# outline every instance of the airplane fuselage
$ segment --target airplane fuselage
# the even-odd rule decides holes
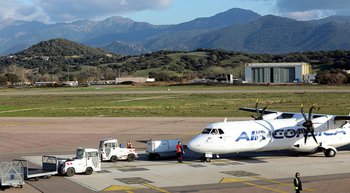
[[[350,128],[349,124],[345,124],[338,128],[334,129],[329,128],[335,124],[330,121],[326,121],[322,124],[318,125],[318,131],[315,130],[315,135],[318,142],[317,144],[310,136],[305,144],[304,137],[305,129],[301,124],[300,120],[293,118],[290,119],[285,119],[241,121],[227,122],[220,122],[211,124],[206,127],[202,133],[192,138],[187,145],[193,151],[206,154],[222,154],[242,152],[278,150],[288,149],[300,152],[315,152],[320,146],[336,148],[346,145],[350,143]]]

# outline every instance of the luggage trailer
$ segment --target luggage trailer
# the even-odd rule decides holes
[[[49,179],[51,176],[59,174],[58,173],[58,159],[54,156],[42,156],[42,168],[29,168],[28,165],[28,161],[23,159],[14,159],[13,162],[18,164],[22,166],[23,167],[24,175],[24,179],[26,180],[30,179],[39,180],[39,178],[44,178]]]

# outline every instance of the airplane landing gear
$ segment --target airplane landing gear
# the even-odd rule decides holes
[[[204,162],[211,162],[211,157],[207,157],[206,154],[203,154],[201,157],[201,161]]]
[[[211,158],[205,157],[206,156],[201,156],[201,161],[204,162],[211,162]]]

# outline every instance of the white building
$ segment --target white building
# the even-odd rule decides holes
[[[246,64],[245,69],[245,82],[250,83],[282,83],[301,82],[305,82],[307,79],[307,75],[311,74],[311,65],[307,63],[299,62],[301,63],[252,63]]]
[[[155,79],[153,78],[137,77],[124,77],[122,78],[116,78],[116,82],[115,82],[116,84],[124,82],[129,82],[142,83],[151,82],[155,82]]]

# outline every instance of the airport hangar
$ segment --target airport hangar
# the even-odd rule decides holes
[[[245,65],[245,81],[248,83],[283,83],[304,82],[308,82],[310,77],[311,69],[311,65],[308,63],[301,62],[297,63],[249,63]]]

